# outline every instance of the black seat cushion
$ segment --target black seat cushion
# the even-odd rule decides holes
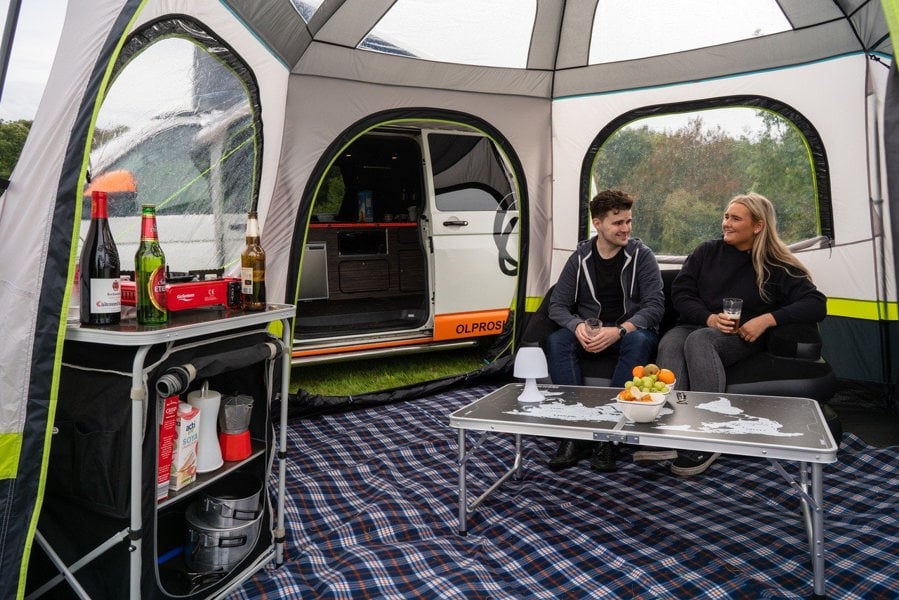
[[[769,352],[761,352],[732,365],[726,369],[727,391],[732,393],[813,398],[822,402],[829,400],[834,394],[836,389],[836,378],[830,365],[822,360],[814,361],[777,356]]]

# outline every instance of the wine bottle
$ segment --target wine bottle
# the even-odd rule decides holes
[[[121,314],[120,259],[108,222],[107,192],[102,191],[93,191],[91,197],[91,223],[81,251],[79,269],[80,320],[82,324],[97,325],[109,325],[119,323]]]
[[[249,211],[246,229],[246,245],[241,254],[241,303],[243,309],[252,311],[265,310],[266,306],[265,277],[265,253],[261,245],[258,219],[256,211]]]
[[[143,204],[142,212],[140,244],[135,255],[136,299],[136,313],[138,324],[165,324],[168,319],[166,296],[165,257],[159,243],[155,211],[155,205]]]

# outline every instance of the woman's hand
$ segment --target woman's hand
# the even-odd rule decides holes
[[[716,329],[724,333],[733,334],[737,332],[734,321],[724,313],[722,312],[716,314],[714,313],[709,316],[707,320],[707,326],[711,328]]]
[[[766,313],[747,321],[741,326],[737,332],[744,341],[751,342],[757,341],[762,334],[770,327],[775,326],[776,322],[771,313]]]

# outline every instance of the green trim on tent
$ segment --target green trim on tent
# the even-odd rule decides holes
[[[827,304],[827,315],[875,321],[899,321],[899,302],[880,302],[872,300],[864,300],[829,297]]]
[[[4,433],[0,435],[0,479],[12,479],[17,476],[19,460],[21,452],[23,437],[22,433]]]
[[[882,0],[882,6],[889,30],[891,38],[896,39],[899,34],[899,0]]]

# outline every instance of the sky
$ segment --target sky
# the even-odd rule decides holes
[[[23,119],[33,119],[52,64],[65,15],[66,0],[23,0],[19,15],[19,24],[13,46],[6,78],[0,99],[0,119],[5,121]],[[10,0],[0,0],[0,22],[5,24]]]

